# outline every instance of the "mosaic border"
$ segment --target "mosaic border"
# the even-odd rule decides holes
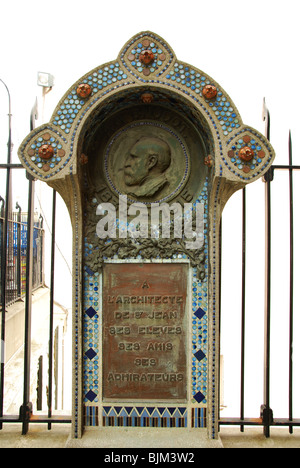
[[[98,427],[102,424],[102,427],[142,427],[165,428],[188,428],[190,423],[191,428],[207,428],[207,408],[191,408],[190,410],[186,407],[167,407],[121,406],[117,407],[113,406],[103,406],[101,410],[98,406],[88,406],[84,405],[84,423],[86,427]],[[102,413],[102,418],[98,416]],[[190,413],[190,421],[189,418],[189,411]]]

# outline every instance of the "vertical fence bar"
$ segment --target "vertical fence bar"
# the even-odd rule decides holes
[[[53,323],[54,301],[54,278],[55,256],[55,241],[56,219],[56,192],[57,191],[53,190],[52,213],[52,234],[51,257],[51,268],[50,291],[50,307],[49,330],[49,360],[48,393],[48,417],[51,418],[52,414],[52,404],[53,382]],[[48,423],[48,430],[52,429],[51,428],[51,423]]]
[[[5,201],[0,194],[0,256],[1,254],[0,261],[0,306],[2,305],[1,292],[1,274],[2,258],[3,238],[3,231],[4,215],[4,211]]]
[[[293,191],[293,170],[292,166],[293,162],[292,153],[292,141],[291,132],[289,132],[289,199],[290,221],[290,286],[289,321],[289,421],[293,421],[293,330],[294,296],[294,214]],[[289,427],[289,433],[292,434],[293,432],[293,428],[292,423]]]
[[[20,418],[22,422],[22,433],[23,435],[27,434],[29,426],[29,420],[32,413],[32,404],[30,401],[30,376],[31,354],[31,326],[32,304],[32,291],[33,269],[33,248],[34,226],[34,204],[35,182],[34,178],[28,173],[25,174],[28,180],[28,203],[27,226],[27,237],[26,260],[26,276],[25,299],[25,323],[24,346],[24,362],[23,399],[23,403],[20,409]],[[36,112],[34,115],[35,108],[34,107],[31,112],[30,127],[31,132],[35,126]]]
[[[17,218],[17,258],[16,262],[17,274],[17,297],[20,298],[21,296],[21,227],[22,213],[21,215],[22,210],[20,206],[17,201],[16,205],[16,209],[18,209]]]
[[[2,250],[1,254],[2,258],[1,267],[1,332],[0,365],[0,417],[4,416],[3,415],[4,399],[4,377],[5,365],[4,367],[5,353],[4,345],[5,341],[5,327],[6,295],[6,256],[7,234],[7,223],[8,211],[5,202],[4,209],[3,234],[2,239]],[[2,429],[2,424],[0,421],[0,429]]]
[[[0,261],[0,302],[1,300],[0,305],[2,308],[2,269],[3,259],[2,255],[3,253],[4,237],[3,239],[4,233],[4,227],[5,207],[5,201],[1,195],[0,196],[0,245],[0,256],[1,254]]]
[[[241,373],[240,406],[240,419],[244,420],[245,389],[245,310],[246,288],[246,188],[244,188],[242,192],[242,292],[241,315]],[[240,428],[241,432],[244,432],[244,425],[241,425]]]
[[[266,267],[265,276],[266,274],[265,283],[265,310],[264,355],[264,403],[262,409],[262,417],[264,425],[264,433],[266,437],[270,437],[270,425],[272,421],[270,405],[270,328],[271,322],[270,318],[271,308],[271,180],[266,179],[265,192],[266,226]]]
[[[4,345],[5,341],[6,304],[7,300],[6,293],[6,284],[7,262],[8,225],[9,212],[11,203],[11,170],[10,166],[11,162],[11,150],[12,146],[11,133],[11,120],[12,116],[11,111],[11,101],[9,89],[4,82],[0,79],[5,87],[8,94],[8,102],[9,106],[8,121],[7,166],[6,171],[6,185],[5,208],[3,228],[2,262],[1,263],[1,335],[0,358],[0,417],[3,417],[4,397],[4,380],[5,366],[4,362],[5,358],[5,349]],[[2,429],[2,424],[0,421],[0,429]]]
[[[29,420],[32,413],[32,404],[30,401],[30,376],[31,354],[31,323],[32,301],[32,281],[33,259],[33,240],[34,218],[34,196],[35,180],[27,173],[27,177],[29,181],[28,188],[28,201],[27,240],[26,263],[26,284],[25,317],[24,355],[24,370],[23,393],[23,404],[20,409],[20,417],[22,421],[22,433],[23,435],[27,434],[29,425]]]
[[[44,240],[43,221],[43,217],[40,213],[39,221],[40,231],[40,274],[39,281],[41,286],[45,285],[44,284]]]
[[[265,266],[265,314],[264,337],[264,396],[263,394],[264,401],[261,407],[261,415],[264,428],[264,433],[266,437],[270,437],[270,426],[273,421],[273,413],[270,407],[270,336],[271,314],[271,182],[273,178],[274,171],[272,167],[264,176],[265,186]],[[269,141],[270,137],[270,115],[264,100],[263,117],[265,121],[265,134]]]
[[[5,367],[5,342],[6,308],[6,280],[7,248],[8,226],[8,205],[5,201],[4,210],[3,232],[2,241],[2,250],[1,254],[2,258],[1,265],[1,336],[0,359],[0,417],[3,417],[4,399],[4,389]],[[9,169],[7,169],[6,188],[6,197],[9,192],[8,186],[10,177],[8,174]],[[2,429],[2,424],[0,421],[0,429]]]
[[[58,389],[59,385],[58,381],[59,375],[59,328],[58,325],[55,329],[54,336],[54,350],[53,348],[54,356],[54,381],[55,385],[54,400],[54,407],[57,411],[58,407]]]
[[[266,138],[270,141],[270,114],[266,104],[265,97],[263,100],[263,120],[265,123],[265,134]]]
[[[42,354],[39,358],[38,362],[37,379],[37,411],[41,411],[42,410],[43,394],[43,357]]]
[[[0,305],[2,309],[2,275],[3,259],[3,255],[4,235],[4,228],[5,208],[5,201],[0,194],[0,202],[1,204],[0,211],[0,256],[1,254],[0,261],[0,300],[1,302]]]

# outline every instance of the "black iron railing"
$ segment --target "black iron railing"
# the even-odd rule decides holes
[[[285,426],[289,428],[289,432],[293,434],[293,427],[300,426],[300,419],[294,417],[293,410],[294,398],[298,397],[293,390],[293,376],[294,372],[293,353],[294,327],[294,267],[295,263],[294,252],[294,189],[293,178],[295,171],[299,170],[300,166],[293,164],[291,131],[288,143],[288,165],[273,165],[264,176],[265,190],[264,200],[265,208],[265,280],[264,355],[263,396],[263,400],[260,410],[260,417],[253,418],[245,417],[245,342],[246,328],[245,324],[246,298],[246,248],[247,244],[246,225],[247,201],[247,188],[243,189],[242,202],[242,275],[241,306],[241,348],[240,353],[241,361],[240,396],[240,417],[220,417],[219,425],[229,425],[240,426],[240,431],[244,431],[245,426],[262,426],[266,437],[270,437],[270,427],[275,426]],[[270,374],[271,358],[271,325],[272,309],[271,305],[272,277],[272,183],[278,171],[288,171],[289,175],[288,188],[288,205],[286,209],[289,214],[289,246],[288,250],[289,260],[289,295],[288,326],[289,330],[288,357],[289,374],[288,391],[288,413],[286,418],[274,418],[270,400],[271,386]],[[270,140],[270,114],[264,103],[264,119],[266,123],[265,136]],[[222,305],[220,305],[220,317],[222,313]]]
[[[35,220],[33,207],[34,199],[34,186],[35,182],[28,174],[28,213],[22,214],[21,210],[10,216],[3,200],[0,220],[1,238],[1,302],[0,306],[1,318],[1,359],[0,382],[0,430],[4,423],[20,422],[22,426],[22,433],[27,434],[30,422],[47,424],[50,430],[52,423],[71,423],[71,416],[52,415],[53,385],[53,339],[54,301],[55,233],[56,193],[53,189],[52,231],[51,248],[51,260],[49,322],[48,383],[47,381],[48,396],[47,401],[48,411],[47,415],[34,414],[31,402],[30,388],[31,360],[31,331],[32,291],[45,283],[43,279],[44,273],[43,261],[44,241],[43,218]],[[25,318],[23,382],[23,403],[20,408],[19,414],[7,415],[3,413],[4,403],[5,361],[4,350],[5,341],[10,339],[6,334],[6,312],[8,307],[20,297],[24,298]],[[9,171],[13,169],[7,164],[4,169]],[[12,168],[20,170],[21,166],[17,166]]]
[[[26,265],[28,214],[21,211],[21,207],[17,204],[18,212],[14,212],[9,215],[7,226],[8,232],[6,250],[7,250],[6,257],[7,261],[5,266],[1,255],[0,260],[0,282],[3,274],[5,276],[5,283],[6,307],[20,299],[25,295],[26,287]],[[39,219],[34,222],[33,239],[33,269],[32,288],[35,289],[44,285],[43,276],[44,271],[43,264],[44,233],[43,226],[43,220],[41,216]],[[3,213],[0,212],[0,248],[2,252],[4,247],[2,246],[3,238],[4,222],[5,218]],[[1,211],[5,211],[2,207]]]
[[[0,360],[0,431],[5,423],[22,423],[22,434],[27,434],[30,422],[47,424],[50,430],[52,423],[71,423],[71,416],[53,415],[52,411],[53,339],[54,297],[54,272],[56,193],[53,189],[52,231],[51,252],[51,274],[49,316],[49,332],[48,395],[48,415],[34,415],[31,400],[30,390],[31,362],[31,329],[32,307],[32,289],[43,284],[43,260],[44,240],[42,222],[42,218],[35,220],[34,208],[35,182],[34,178],[26,172],[26,179],[23,165],[12,163],[11,120],[11,109],[10,94],[6,85],[0,80],[4,85],[8,93],[9,107],[9,121],[7,162],[0,164],[0,169],[6,172],[5,195],[0,197],[1,261],[0,307],[1,319],[0,323],[1,335]],[[4,413],[5,353],[5,341],[10,339],[6,335],[6,314],[8,306],[21,296],[24,297],[25,316],[24,321],[24,344],[23,349],[24,353],[23,370],[23,402],[20,408],[19,414],[8,415]],[[24,170],[24,181],[28,186],[28,199],[26,215],[22,215],[21,208],[17,206],[17,212],[12,216],[12,175],[15,170]],[[30,122],[32,131],[37,117],[36,109],[32,108]]]

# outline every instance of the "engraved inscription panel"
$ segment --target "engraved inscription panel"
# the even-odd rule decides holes
[[[151,264],[106,264],[103,273],[103,400],[168,400],[185,401],[187,397],[187,346],[186,342],[187,328],[187,316],[186,312],[188,269],[188,264]]]

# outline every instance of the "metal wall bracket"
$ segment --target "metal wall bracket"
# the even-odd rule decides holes
[[[264,428],[264,434],[266,437],[270,437],[270,425],[272,425],[274,420],[273,417],[273,410],[268,406],[264,404],[260,406],[260,414]]]
[[[274,169],[272,165],[269,170],[264,174],[263,179],[264,182],[272,182],[274,178]]]

